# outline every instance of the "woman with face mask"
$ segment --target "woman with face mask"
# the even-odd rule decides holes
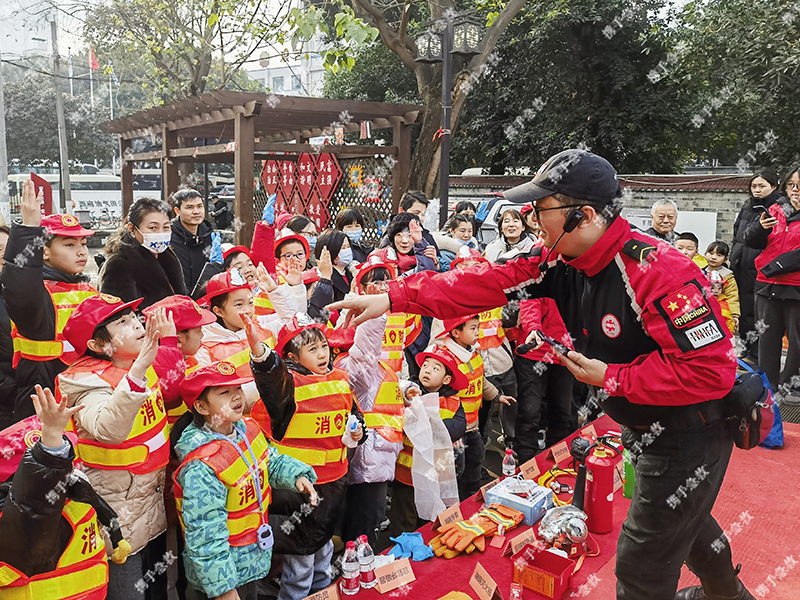
[[[137,199],[132,205],[122,227],[110,237],[105,249],[107,258],[100,273],[99,288],[101,292],[120,297],[125,303],[142,297],[141,310],[164,298],[176,294],[186,295],[184,279],[180,263],[170,246],[171,230],[169,205],[160,200],[145,197]]]
[[[374,245],[367,244],[363,240],[365,225],[364,219],[360,212],[354,208],[342,209],[336,216],[335,221],[335,228],[343,233],[348,237],[353,253],[353,258],[355,263],[360,264],[366,261],[368,254],[374,250]]]
[[[317,259],[317,266],[321,278],[315,283],[308,302],[308,314],[316,320],[327,322],[329,314],[324,307],[338,299],[343,299],[350,290],[355,276],[355,270],[353,260],[353,251],[349,238],[343,232],[333,229],[329,229],[324,231],[319,235],[314,253]]]

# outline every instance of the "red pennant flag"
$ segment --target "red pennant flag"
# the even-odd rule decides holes
[[[88,59],[88,63],[91,70],[94,71],[98,70],[100,66],[92,47],[90,48]]]

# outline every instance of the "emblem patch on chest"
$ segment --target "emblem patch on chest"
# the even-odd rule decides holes
[[[619,319],[614,314],[606,314],[602,319],[601,325],[604,334],[608,337],[613,339],[618,337],[621,333],[621,327]]]

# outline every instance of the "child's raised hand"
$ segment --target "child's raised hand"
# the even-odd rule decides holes
[[[309,494],[310,498],[309,502],[313,506],[317,506],[319,501],[318,495],[309,479],[304,476],[297,478],[296,487],[299,492]]]
[[[35,186],[32,180],[29,179],[23,182],[22,191],[22,197],[20,205],[20,211],[23,225],[28,226],[41,226],[41,206],[43,199],[43,188],[39,189],[38,196],[35,191]]]
[[[257,269],[257,277],[259,288],[268,294],[273,292],[278,286],[278,285],[271,276],[262,262],[259,265]]]
[[[129,374],[137,379],[145,379],[146,370],[154,363],[159,347],[161,320],[166,318],[163,314],[163,308],[153,311],[147,321],[145,327],[145,337],[138,356],[131,367]]]
[[[294,286],[299,285],[303,283],[303,278],[302,274],[303,270],[303,265],[299,258],[290,258],[288,268],[286,268],[283,275],[285,280],[289,285]]]
[[[414,242],[418,243],[422,241],[422,227],[417,220],[411,220],[409,223],[409,231]]]
[[[42,426],[42,432],[41,441],[44,446],[51,448],[61,447],[62,442],[62,435],[72,415],[84,408],[82,404],[67,409],[66,401],[58,403],[49,388],[42,388],[38,383],[35,387],[35,394],[31,395],[34,407]]]
[[[252,355],[258,356],[262,355],[261,342],[259,339],[255,320],[245,313],[243,312],[238,312],[239,316],[242,320]]]
[[[155,309],[148,315],[146,329],[149,327],[152,322],[158,340],[163,337],[173,337],[177,335],[176,329],[171,310],[168,315],[164,307],[160,307]]]
[[[332,262],[330,253],[328,248],[324,248],[321,252],[320,257],[317,262],[317,267],[319,271],[321,278],[326,279],[331,279],[333,270]]]

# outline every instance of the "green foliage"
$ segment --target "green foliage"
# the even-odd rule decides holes
[[[6,117],[8,160],[18,160],[23,164],[43,164],[48,166],[59,161],[59,149],[54,90],[52,78],[37,74],[31,74],[22,80],[5,84],[4,91]],[[100,131],[98,125],[109,119],[109,109],[98,104],[92,109],[88,91],[75,96],[63,93],[68,146],[70,160],[80,163],[91,163],[96,159],[105,163],[110,162],[116,143],[114,137]]]

